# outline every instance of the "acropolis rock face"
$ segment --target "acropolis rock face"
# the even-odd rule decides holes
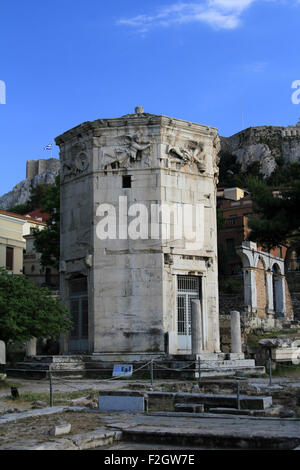
[[[237,156],[237,160],[242,166],[243,173],[247,170],[247,166],[254,162],[260,162],[260,173],[266,177],[270,176],[277,166],[277,159],[282,158],[287,163],[300,161],[300,121],[294,126],[283,127],[270,126],[252,127],[242,131],[230,137],[222,137],[221,140],[222,149],[221,153],[230,153]]]
[[[55,158],[50,159],[28,160],[26,166],[26,179],[19,183],[9,192],[0,197],[0,209],[7,210],[17,205],[24,204],[30,199],[31,191],[31,187],[35,187],[44,184],[55,184],[55,179],[59,172],[60,164],[59,160]]]

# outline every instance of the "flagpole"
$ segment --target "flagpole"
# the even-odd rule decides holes
[[[51,158],[53,158],[53,144],[52,143],[48,144],[45,148],[44,146],[44,150],[51,150]]]

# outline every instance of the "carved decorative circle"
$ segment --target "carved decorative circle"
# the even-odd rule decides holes
[[[85,171],[88,169],[89,165],[89,161],[88,156],[84,153],[82,152],[76,157],[75,162],[76,168],[80,171]]]

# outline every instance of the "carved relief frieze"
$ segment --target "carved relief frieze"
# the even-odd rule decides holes
[[[220,138],[218,134],[215,134],[214,136],[213,145],[213,149],[214,153],[213,158],[213,168],[215,183],[218,184],[219,178],[219,167],[220,159],[219,154],[221,150],[221,143]]]
[[[152,144],[148,137],[144,135],[142,131],[139,131],[133,135],[127,135],[116,139],[116,145],[102,148],[100,159],[101,160],[100,167],[104,170],[108,170],[137,167],[139,166],[144,167],[150,167],[150,156]]]
[[[167,153],[169,157],[169,161],[180,166],[191,166],[195,165],[200,173],[205,173],[207,169],[207,158],[205,146],[203,142],[189,140],[186,144],[175,146],[168,145],[167,149]]]
[[[68,152],[64,152],[62,159],[62,166],[63,180],[80,175],[88,170],[90,163],[89,150],[87,142],[79,142],[74,145],[70,148]]]

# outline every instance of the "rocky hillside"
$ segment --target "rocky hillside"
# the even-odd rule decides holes
[[[241,165],[241,171],[246,174],[248,166],[256,162],[259,164],[259,170],[262,175],[267,178],[272,174],[277,167],[280,161],[285,163],[300,162],[300,119],[296,126],[281,127],[270,126],[252,127],[244,130],[230,137],[221,137],[221,148],[220,157],[227,155],[232,155],[236,158],[236,162]],[[17,205],[24,204],[29,201],[31,188],[43,184],[54,184],[55,178],[59,172],[60,164],[58,159],[51,158],[47,160],[31,160],[27,162],[26,169],[27,178],[19,183],[8,193],[0,197],[0,209],[6,210]]]
[[[241,164],[241,171],[246,172],[248,166],[255,162],[259,162],[260,168],[260,173],[265,177],[269,177],[277,167],[280,160],[286,163],[296,162],[300,162],[300,119],[296,126],[280,127],[268,126],[256,127],[252,127],[242,131],[228,138],[222,137],[221,142],[222,147],[220,155],[231,154],[237,157],[237,163]]]
[[[40,166],[44,171],[39,173],[37,170],[37,174],[31,178],[27,178],[19,183],[9,192],[0,197],[0,209],[7,210],[15,206],[27,203],[29,201],[31,192],[31,188],[39,185],[48,184],[54,184],[56,176],[59,172],[60,164],[58,159],[49,159],[49,165],[45,159],[46,165]],[[37,160],[36,162],[41,162],[41,160]]]

